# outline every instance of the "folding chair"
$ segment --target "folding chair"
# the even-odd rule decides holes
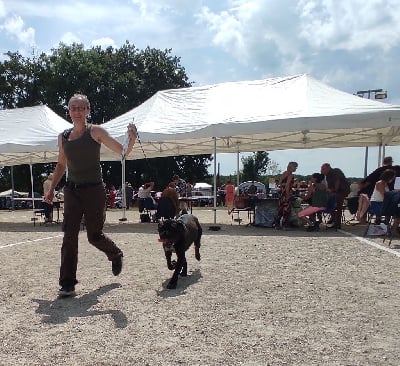
[[[153,217],[156,212],[157,207],[154,203],[152,198],[150,197],[146,197],[148,198],[140,198],[139,201],[139,206],[140,218],[141,222],[151,222],[151,218]],[[153,213],[154,210],[154,215]]]
[[[330,227],[327,226],[329,221],[332,217],[334,213],[336,206],[336,195],[332,194],[328,198],[326,209],[317,213],[317,216],[320,222],[324,222],[326,230]]]
[[[388,230],[389,222],[386,222],[386,218],[382,216],[382,205],[376,204],[378,203],[372,201],[367,212],[367,223],[366,228],[364,233],[364,237],[371,235],[372,236],[380,236],[384,235],[387,236]],[[375,217],[375,223],[371,222]]]
[[[347,224],[351,224],[351,221],[355,221],[356,219],[356,215],[358,210],[358,206],[359,196],[354,196],[356,197],[351,197],[346,199],[347,203],[347,205],[346,205],[348,210],[352,216],[349,220],[346,220],[346,219],[343,213],[343,222]],[[344,214],[344,209],[343,212]]]

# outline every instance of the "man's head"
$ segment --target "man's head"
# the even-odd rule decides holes
[[[383,161],[383,165],[391,165],[393,164],[393,160],[391,156],[386,156],[388,157],[384,157]]]
[[[330,172],[331,168],[330,164],[328,163],[324,163],[323,165],[322,163],[321,170],[321,174],[326,175]]]
[[[289,162],[287,168],[287,170],[291,172],[295,172],[297,170],[298,164],[297,162],[291,161],[293,162]]]

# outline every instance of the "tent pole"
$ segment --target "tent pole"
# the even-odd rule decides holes
[[[217,190],[216,184],[217,180],[217,174],[216,176],[217,168],[217,164],[216,160],[217,154],[217,148],[216,137],[213,137],[214,143],[214,178],[213,182],[214,182],[213,196],[214,205],[213,209],[214,213],[214,224],[208,228],[210,229],[208,230],[217,231],[221,229],[221,227],[217,225],[216,224],[216,212],[217,208],[216,204]]]
[[[14,212],[15,209],[14,194],[14,178],[13,165],[11,165],[11,187],[12,191],[11,204],[11,208]]]
[[[382,157],[382,133],[378,133],[379,142],[378,159],[378,165],[376,166],[380,167],[382,163],[383,158]]]
[[[122,218],[119,219],[119,221],[127,221],[126,214],[126,198],[125,179],[125,156],[122,160],[121,158],[122,174],[122,180],[121,184],[122,196],[122,202],[123,214]]]
[[[382,144],[379,145],[378,156],[378,165],[376,166],[380,167],[381,166],[382,156]]]
[[[365,155],[364,170],[364,178],[367,177],[368,157],[368,146],[366,146],[365,151]]]
[[[217,164],[216,159],[217,161],[216,144],[216,137],[213,137],[214,141],[214,193],[213,191],[214,199],[214,226],[216,223],[216,205],[217,189],[216,185],[217,177]]]
[[[239,149],[239,145],[238,144],[237,157],[237,178],[236,182],[237,187],[239,187],[240,181],[239,166],[240,153]]]
[[[121,177],[122,183],[121,187],[122,191],[122,199],[123,215],[121,219],[118,220],[120,221],[127,221],[126,214],[126,189],[125,185],[126,177],[125,179],[126,167],[126,163],[125,165],[126,158],[126,154],[130,140],[128,130],[125,134],[124,139],[121,157],[122,175],[122,179]]]
[[[30,170],[31,187],[32,201],[32,219],[35,220],[35,207],[34,194],[33,177],[33,168],[32,163],[29,164]]]

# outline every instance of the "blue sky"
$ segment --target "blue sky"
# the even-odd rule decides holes
[[[60,42],[66,43],[79,42],[88,47],[95,45],[119,47],[127,40],[141,50],[148,46],[161,49],[172,49],[173,54],[180,58],[190,80],[198,86],[228,81],[250,80],[307,73],[333,87],[351,93],[361,90],[382,88],[388,92],[387,103],[400,104],[400,88],[398,70],[400,52],[400,0],[394,0],[246,0],[79,0],[66,0],[58,2],[51,0],[0,0],[0,59],[4,59],[6,51],[18,51],[27,57],[33,52],[49,52],[51,48],[57,48]],[[288,161],[296,160],[299,164],[298,173],[307,174],[318,171],[322,163],[327,162],[342,169],[347,176],[363,176],[365,149],[350,148],[346,149],[319,149],[308,151],[291,150],[270,152],[270,157],[284,170]],[[220,155],[216,156],[222,175],[236,172],[236,155]],[[368,172],[377,167],[378,157],[377,148],[369,148]],[[392,155],[396,163],[400,164],[400,147],[388,147],[385,155]]]

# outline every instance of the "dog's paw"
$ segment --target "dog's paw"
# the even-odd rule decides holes
[[[167,286],[167,289],[176,289],[177,285],[177,283],[175,282],[169,282]]]
[[[182,271],[180,274],[181,277],[187,277],[187,271]]]
[[[201,256],[199,251],[197,249],[195,252],[195,257],[199,262],[201,260]]]
[[[176,267],[176,263],[178,263],[174,260],[172,260],[170,264],[167,265],[169,270],[174,270]]]
[[[177,261],[173,260],[169,263],[167,263],[167,266],[169,270],[174,270],[176,267],[176,262]]]

